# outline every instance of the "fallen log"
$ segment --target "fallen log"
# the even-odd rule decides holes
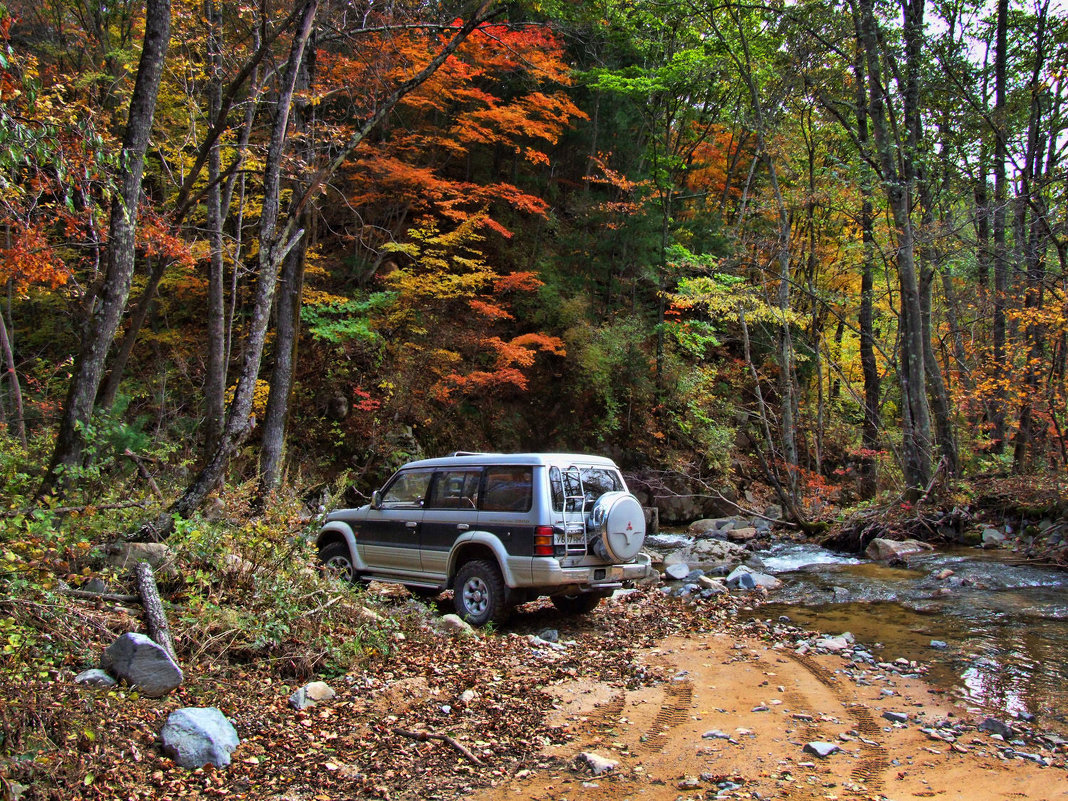
[[[135,569],[135,579],[137,587],[146,616],[149,636],[159,645],[164,648],[171,657],[177,664],[177,659],[172,641],[166,616],[152,567],[147,561],[139,561]]]

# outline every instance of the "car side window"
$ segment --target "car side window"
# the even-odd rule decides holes
[[[481,476],[481,470],[457,470],[455,471],[440,471],[436,473],[428,504],[428,508],[445,509],[462,509],[473,510],[477,508],[478,502],[478,493]]]
[[[565,498],[567,498],[567,511],[577,511],[583,507],[588,511],[600,496],[607,492],[622,490],[623,486],[617,472],[605,469],[589,467],[561,469],[555,466],[550,468],[549,475],[553,511],[564,511]]]
[[[392,483],[386,488],[381,501],[381,509],[422,509],[433,472],[431,471],[409,471],[400,473]]]
[[[485,486],[481,509],[485,511],[529,511],[532,504],[532,467],[491,467],[486,469]]]

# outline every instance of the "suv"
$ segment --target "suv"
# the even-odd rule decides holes
[[[647,528],[643,508],[627,487],[614,461],[603,457],[566,454],[459,454],[405,464],[380,490],[374,491],[370,505],[330,512],[316,539],[324,570],[347,581],[374,580],[403,584],[417,594],[431,596],[452,588],[457,614],[476,626],[504,618],[512,606],[546,594],[563,613],[587,613],[614,590],[646,576],[651,561],[641,550]]]

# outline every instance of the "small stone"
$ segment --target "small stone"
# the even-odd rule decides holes
[[[705,732],[702,736],[703,739],[729,739],[730,735],[718,729],[714,729]]]
[[[700,788],[701,783],[699,778],[692,776],[686,776],[676,784],[677,789],[684,790],[694,790]]]
[[[469,689],[460,694],[459,702],[465,706],[469,706],[477,697],[477,693],[473,689]]]
[[[75,683],[98,687],[110,687],[116,685],[116,680],[103,670],[94,668],[82,672],[75,677]]]
[[[327,683],[320,681],[315,681],[307,684],[296,691],[289,698],[289,705],[299,711],[316,706],[318,702],[331,700],[336,697],[336,693]]]
[[[948,643],[944,641],[938,640],[931,640],[929,644],[931,648],[940,649],[945,649],[948,647]]]
[[[560,639],[560,635],[558,630],[551,628],[546,628],[539,632],[538,632],[536,636],[543,641],[551,643],[558,643]]]
[[[817,756],[822,759],[824,759],[841,750],[837,744],[826,742],[815,741],[807,743],[803,748],[803,751]]]
[[[470,637],[477,636],[477,633],[471,625],[455,614],[445,614],[439,620],[440,626],[446,630],[458,632],[462,636]]]
[[[619,765],[618,761],[609,759],[592,752],[583,752],[578,755],[577,760],[585,763],[590,767],[591,771],[594,775],[602,775],[615,769]]]
[[[885,711],[881,714],[883,718],[895,723],[908,723],[908,715],[905,713],[893,711]]]

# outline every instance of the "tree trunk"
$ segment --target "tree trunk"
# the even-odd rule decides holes
[[[57,488],[57,482],[65,482],[65,472],[81,464],[84,443],[84,426],[90,421],[103,373],[106,356],[119,325],[128,296],[135,263],[135,234],[145,154],[148,145],[162,71],[170,34],[170,0],[146,0],[144,43],[132,96],[121,155],[120,191],[114,197],[111,208],[107,263],[103,282],[90,316],[89,325],[76,361],[51,462],[37,495],[42,496]]]
[[[167,265],[162,259],[158,258],[151,262],[149,277],[144,291],[134,308],[130,318],[130,325],[114,358],[106,380],[97,399],[96,404],[101,409],[110,410],[114,404],[125,368],[136,342],[139,332],[142,328],[151,308],[160,281]]]
[[[1008,257],[1006,241],[1006,208],[1008,192],[1006,172],[1007,150],[1007,131],[1006,84],[1008,0],[998,0],[996,26],[994,133],[995,137],[994,172],[995,176],[993,226],[994,252],[993,321],[993,371],[994,387],[991,402],[994,452],[1000,453],[1004,449],[1006,401],[1006,307],[1008,283]]]
[[[204,389],[204,453],[210,453],[217,447],[224,421],[227,365],[225,359],[225,299],[224,284],[222,186],[220,145],[217,139],[211,145],[208,158],[207,222],[210,250],[207,315],[207,353]],[[211,71],[210,90],[210,116],[214,120],[220,117],[222,106],[222,68],[221,45],[222,27],[220,14],[214,0],[210,0],[205,4],[209,27],[208,46],[208,61]]]
[[[23,448],[28,447],[25,425],[23,403],[20,384],[16,368],[13,349],[3,315],[0,312],[0,354],[5,365],[4,374],[7,378],[13,403],[13,409],[16,433]]]
[[[897,240],[896,254],[901,294],[900,304],[901,350],[899,376],[902,392],[903,464],[908,495],[914,498],[928,485],[931,475],[930,438],[930,415],[926,392],[922,315],[919,283],[915,261],[916,241],[910,214],[914,175],[915,143],[911,126],[907,126],[904,141],[900,130],[892,130],[886,107],[889,94],[883,82],[877,30],[872,0],[860,0],[860,30],[866,62],[870,120],[885,189],[892,214]],[[918,113],[917,80],[918,37],[922,19],[922,2],[914,0],[906,8],[904,25],[909,72],[905,94],[905,117],[907,122]]]

